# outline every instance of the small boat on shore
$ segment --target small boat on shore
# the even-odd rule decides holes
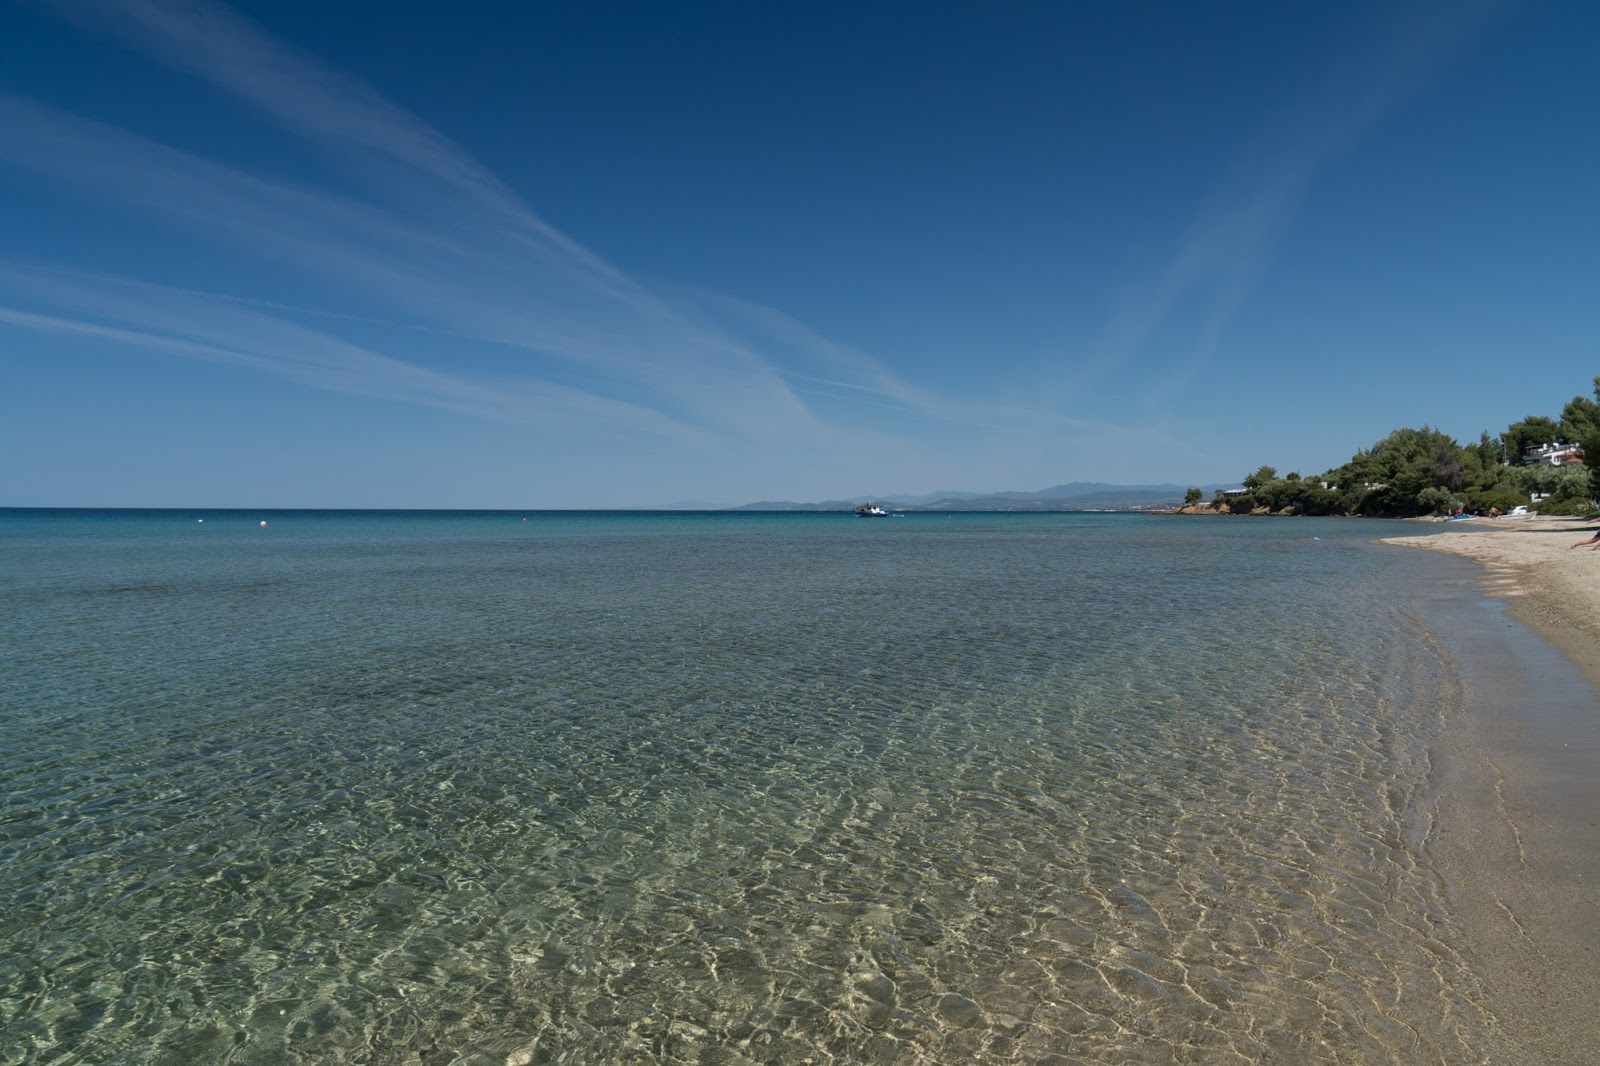
[[[888,517],[888,512],[875,504],[869,503],[863,503],[855,508],[854,514],[858,517]]]

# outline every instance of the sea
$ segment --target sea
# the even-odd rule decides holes
[[[910,514],[866,521],[847,514],[0,510],[0,1063],[31,1063],[1343,1063],[1496,1061],[1494,1011],[1435,851],[1439,742],[1472,695],[1434,620],[1445,587],[1473,597],[1467,562],[1373,543],[1416,527],[1360,520],[1195,518],[1136,514]]]

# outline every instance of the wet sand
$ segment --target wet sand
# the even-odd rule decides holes
[[[1568,518],[1525,518],[1453,522],[1445,532],[1424,537],[1396,538],[1384,542],[1463,555],[1485,565],[1492,593],[1508,598],[1510,614],[1562,649],[1600,692],[1600,553],[1574,544],[1591,536],[1600,527]]]
[[[1394,538],[1384,543],[1436,550],[1475,560],[1486,569],[1463,577],[1485,583],[1493,599],[1449,597],[1450,618],[1429,618],[1447,651],[1462,665],[1468,687],[1465,713],[1446,738],[1436,799],[1434,844],[1460,908],[1491,1003],[1518,1062],[1592,1064],[1600,1051],[1600,825],[1600,565],[1600,553],[1570,547],[1594,529],[1569,519],[1531,519],[1455,523],[1434,536]]]

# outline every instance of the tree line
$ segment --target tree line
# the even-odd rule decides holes
[[[1370,447],[1357,452],[1347,463],[1316,476],[1284,475],[1265,465],[1243,478],[1244,494],[1225,496],[1219,492],[1211,507],[1243,514],[1264,509],[1273,513],[1410,517],[1435,514],[1506,512],[1519,505],[1531,506],[1543,514],[1587,514],[1594,510],[1600,470],[1600,378],[1594,378],[1594,399],[1576,396],[1563,407],[1559,417],[1528,415],[1495,437],[1484,431],[1477,442],[1464,445],[1430,426],[1396,429]],[[1558,466],[1521,464],[1527,449],[1566,443],[1582,448],[1583,462]],[[1195,505],[1204,497],[1199,489],[1190,489],[1185,502]]]

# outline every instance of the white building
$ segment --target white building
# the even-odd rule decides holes
[[[1533,446],[1523,449],[1521,456],[1522,465],[1545,465],[1556,467],[1571,464],[1581,464],[1585,458],[1581,446],[1562,442],[1556,443]]]

